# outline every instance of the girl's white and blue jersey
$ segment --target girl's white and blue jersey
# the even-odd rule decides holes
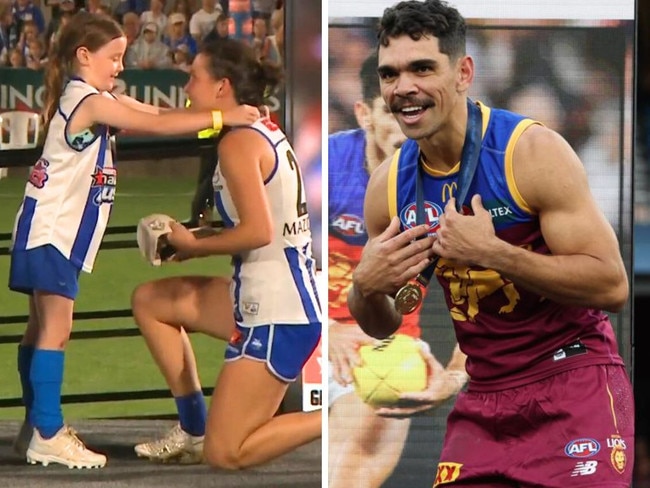
[[[321,322],[321,310],[315,282],[315,263],[311,253],[312,241],[302,178],[295,154],[285,135],[276,124],[268,119],[260,119],[251,126],[234,130],[254,130],[263,135],[275,151],[275,166],[264,184],[274,224],[273,239],[268,245],[233,256],[234,273],[231,288],[235,319],[242,328],[269,324],[280,325],[316,324]],[[218,163],[214,175],[215,205],[226,227],[238,226],[239,218],[228,188],[227,182]]]
[[[14,226],[12,247],[16,250],[27,250],[46,245],[52,245],[76,266],[87,272],[91,271],[112,210],[117,176],[113,155],[110,144],[110,134],[107,126],[98,125],[79,134],[69,134],[69,122],[80,103],[89,96],[99,94],[98,90],[79,79],[72,79],[65,85],[59,104],[58,110],[50,122],[41,158],[35,163],[26,186],[24,199],[19,209]]]

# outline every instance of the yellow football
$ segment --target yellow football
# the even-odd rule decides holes
[[[377,342],[371,345],[364,345],[359,350],[361,365],[353,369],[353,376],[355,391],[364,402],[374,407],[391,406],[395,405],[402,393],[420,391],[424,390],[427,384],[427,365],[420,352],[421,346],[418,340],[404,334],[395,334]]]

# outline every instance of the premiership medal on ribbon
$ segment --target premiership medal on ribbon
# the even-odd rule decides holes
[[[478,159],[481,147],[482,131],[482,116],[480,108],[468,98],[468,117],[466,134],[461,157],[456,200],[456,210],[462,213],[462,205],[466,198],[478,163]],[[394,306],[397,311],[404,315],[412,313],[418,309],[422,303],[425,289],[428,285],[433,274],[439,258],[436,256],[430,263],[415,279],[410,281],[398,290],[394,299]],[[424,196],[421,165],[417,164],[415,187],[416,193],[416,223],[420,225],[426,222],[424,211]]]
[[[412,313],[420,307],[423,299],[423,292],[421,286],[413,282],[409,282],[398,290],[395,296],[394,306],[398,312],[404,315]]]

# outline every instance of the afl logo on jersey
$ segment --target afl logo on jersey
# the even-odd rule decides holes
[[[424,201],[424,214],[425,222],[421,222],[428,224],[430,229],[430,233],[435,233],[439,226],[439,219],[443,212],[442,208],[438,205],[429,201]],[[416,203],[413,202],[402,208],[400,215],[400,220],[405,229],[413,228],[418,225],[417,218],[417,210]]]
[[[364,222],[359,216],[351,214],[343,214],[333,219],[331,226],[335,229],[342,235],[351,237],[365,235],[366,232]]]
[[[92,178],[91,189],[97,189],[93,196],[93,200],[96,205],[100,205],[103,203],[107,203],[112,204],[115,197],[115,191],[117,176],[116,168],[104,168],[96,167],[95,173],[91,175]]]

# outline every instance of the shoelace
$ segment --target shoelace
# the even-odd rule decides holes
[[[68,426],[67,427],[65,433],[71,440],[72,442],[71,444],[78,449],[83,450],[81,451],[86,450],[86,447],[82,440],[79,438],[77,433],[72,427]]]
[[[170,452],[170,445],[182,445],[182,433],[178,426],[170,430],[163,438],[152,441],[146,444],[151,451],[162,452]]]

